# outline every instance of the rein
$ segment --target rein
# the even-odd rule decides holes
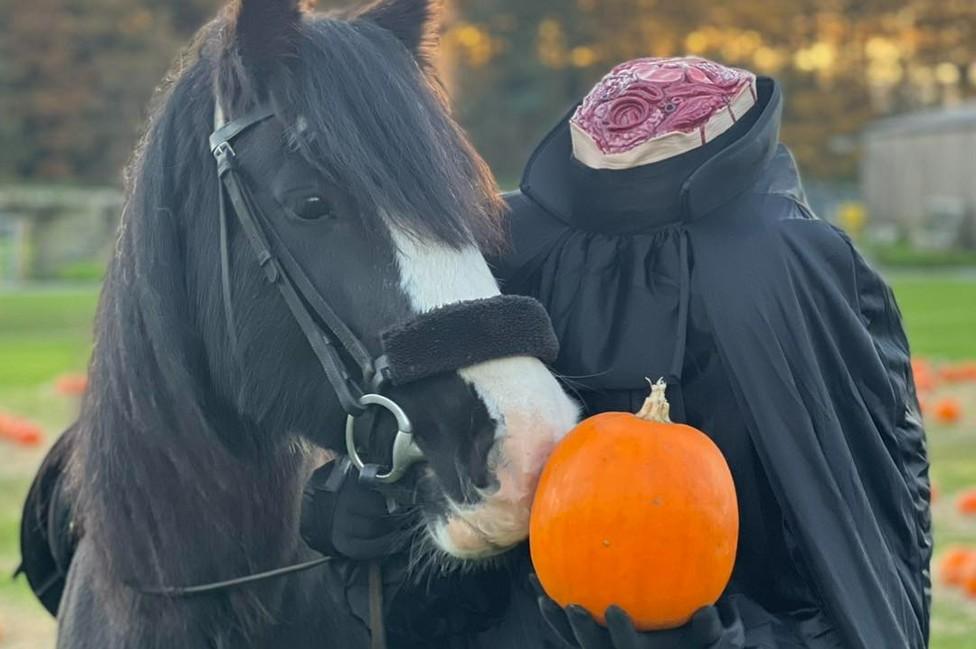
[[[203,595],[232,589],[284,576],[306,571],[331,561],[332,557],[321,557],[313,560],[239,578],[220,581],[194,586],[150,588],[139,588],[139,592],[145,595],[159,596],[173,598],[185,598],[198,595]]]

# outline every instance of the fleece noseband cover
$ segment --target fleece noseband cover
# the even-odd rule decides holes
[[[389,329],[381,335],[388,364],[388,375],[394,385],[402,385],[438,374],[456,370],[492,360],[517,356],[532,356],[550,364],[558,357],[559,345],[549,317],[543,306],[536,299],[520,296],[496,296],[490,298],[468,301],[444,306]]]

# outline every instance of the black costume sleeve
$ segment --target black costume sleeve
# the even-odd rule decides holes
[[[909,349],[892,292],[856,252],[843,234],[812,216],[800,204],[778,195],[761,196],[763,218],[721,218],[689,227],[694,258],[693,292],[698,292],[707,308],[720,356],[754,446],[783,514],[797,556],[805,565],[826,613],[850,649],[893,647],[923,649],[928,635],[931,540],[926,449],[910,367]]]
[[[509,208],[510,214],[505,222],[509,244],[504,252],[488,259],[492,272],[506,294],[529,295],[537,298],[536,291],[530,289],[526,282],[532,280],[534,268],[545,259],[555,246],[566,237],[567,232],[559,226],[558,220],[544,211],[530,208],[525,209],[532,201],[520,192],[511,192],[504,196]]]
[[[77,425],[64,432],[51,448],[42,463],[32,484],[24,503],[20,533],[21,553],[21,564],[16,573],[24,574],[33,592],[52,616],[56,614],[64,589],[67,572],[76,548],[79,530],[74,529],[72,522],[72,495],[67,488],[66,468],[77,437]]]

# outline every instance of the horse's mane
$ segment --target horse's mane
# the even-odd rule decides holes
[[[71,470],[78,497],[77,517],[97,563],[95,590],[113,601],[108,607],[123,625],[134,606],[143,615],[165,615],[169,603],[133,596],[139,587],[200,584],[280,566],[293,559],[298,547],[297,517],[308,452],[280,429],[273,436],[242,419],[231,404],[214,390],[212,355],[222,353],[205,345],[202,328],[220,321],[216,280],[186,261],[192,246],[216,250],[218,182],[206,139],[213,127],[215,78],[245,77],[240,59],[226,54],[227,19],[219,19],[203,30],[157,97],[146,134],[127,171],[127,194],[117,244],[106,278],[98,311],[89,386],[80,421],[79,449]],[[365,218],[387,218],[416,233],[456,245],[473,242],[488,246],[497,242],[499,203],[490,176],[413,60],[391,34],[369,24],[318,18],[305,20],[299,33],[302,54],[266,85],[267,98],[292,125],[302,116],[305,129],[292,133],[291,143],[331,179],[351,191]],[[179,623],[213,626],[226,623],[231,612],[236,624],[257,628],[270,608],[250,590],[225,600],[212,600],[196,619]],[[232,111],[255,99],[244,94],[231,99]]]

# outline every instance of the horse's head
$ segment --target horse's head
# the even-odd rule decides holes
[[[316,15],[303,12],[296,0],[243,0],[234,4],[212,49],[221,118],[233,121],[263,105],[274,117],[258,120],[233,140],[237,176],[249,195],[243,202],[228,201],[227,211],[255,213],[275,255],[289,257],[282,274],[302,274],[309,282],[297,286],[300,301],[289,306],[268,277],[240,216],[227,219],[227,255],[222,269],[217,222],[207,215],[188,225],[186,254],[212,379],[218,393],[263,435],[297,435],[330,449],[345,453],[345,413],[294,313],[296,305],[310,314],[317,329],[335,328],[311,304],[321,297],[373,358],[383,355],[383,331],[446,305],[495,296],[500,292],[481,252],[498,245],[501,204],[489,172],[450,116],[431,71],[437,12],[433,0],[384,0],[356,14]],[[459,559],[490,557],[526,538],[529,508],[539,472],[555,441],[573,425],[578,411],[539,359],[516,355],[443,372],[382,390],[411,419],[416,443],[427,461],[407,478],[417,481],[429,537],[438,548]],[[380,449],[393,444],[393,417],[381,417],[377,434]],[[444,342],[430,340],[429,354],[445,353]],[[338,357],[348,368],[357,366],[347,348]],[[230,314],[216,305],[230,302]]]

